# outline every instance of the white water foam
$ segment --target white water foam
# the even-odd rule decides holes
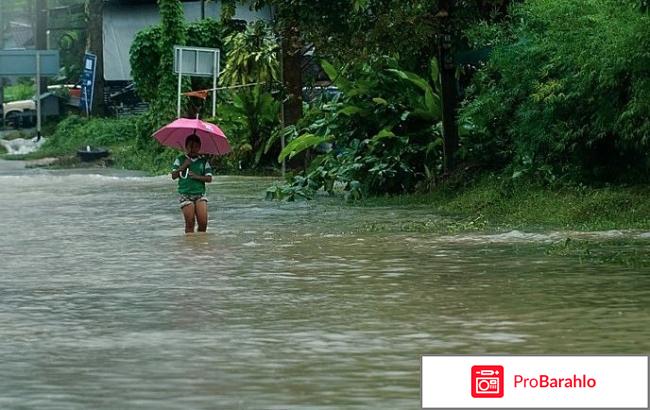
[[[523,232],[518,230],[511,230],[513,231],[495,234],[466,234],[441,236],[435,239],[438,242],[504,243],[551,243],[563,240],[570,239],[601,240],[623,238],[627,238],[650,239],[650,232],[641,232],[634,230],[618,230],[596,231],[585,232],[583,231],[555,231],[544,233]]]
[[[44,143],[46,139],[42,137],[39,141],[37,138],[28,139],[19,138],[12,140],[6,140],[0,139],[0,144],[6,149],[8,154],[13,155],[21,155],[28,154],[37,150]]]

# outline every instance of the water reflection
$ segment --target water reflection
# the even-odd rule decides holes
[[[262,193],[270,181],[261,178],[219,177],[211,192],[209,232],[186,237],[170,179],[129,176],[6,171],[0,174],[0,217],[2,222],[0,278],[0,407],[5,408],[413,408],[419,405],[419,356],[424,353],[644,353],[650,346],[650,277],[647,272],[608,264],[586,264],[572,259],[544,255],[545,239],[555,233],[440,236],[408,233],[369,233],[355,228],[366,222],[436,217],[425,208],[347,208],[325,202],[294,204],[264,202]]]

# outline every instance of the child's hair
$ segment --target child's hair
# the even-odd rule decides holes
[[[199,144],[199,146],[201,145],[201,141],[198,135],[194,133],[193,133],[186,138],[185,144],[186,148],[191,142],[195,142]]]

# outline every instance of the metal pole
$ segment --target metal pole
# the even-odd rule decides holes
[[[87,84],[84,88],[85,100],[85,109],[87,116],[88,117],[89,117],[90,109],[90,99],[88,91],[88,87]]]
[[[40,51],[37,50],[36,53],[36,95],[37,121],[37,140],[40,140],[41,136],[41,86],[40,82],[41,78],[40,71],[41,73]]]
[[[218,74],[219,70],[220,58],[220,52],[214,52],[213,55],[213,79],[212,102],[212,117],[214,118],[216,114],[216,90]]]
[[[98,69],[99,63],[98,65],[99,60],[95,54],[96,59],[93,62],[93,67],[92,74],[93,72],[92,81],[91,94],[89,99],[87,99],[88,114],[88,118],[89,117],[92,105],[95,98],[94,96],[95,94],[96,84],[96,74]]]
[[[180,118],[181,108],[181,93],[182,71],[182,49],[179,49],[179,68],[178,83],[177,104],[177,118]]]

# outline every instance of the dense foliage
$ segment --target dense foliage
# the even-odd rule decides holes
[[[268,194],[273,197],[293,199],[310,197],[321,188],[329,192],[341,187],[349,197],[357,198],[365,194],[398,193],[433,186],[441,167],[440,102],[438,94],[438,68],[434,59],[431,63],[430,78],[426,79],[412,73],[399,70],[395,60],[383,58],[357,66],[343,74],[338,73],[333,66],[326,62],[322,64],[342,93],[330,100],[325,96],[321,104],[316,104],[297,126],[284,130],[287,136],[296,136],[281,153],[280,159],[290,158],[309,148],[317,148],[322,152],[311,163],[307,171],[294,177],[290,185],[272,187]]]
[[[45,140],[42,150],[50,155],[74,155],[78,149],[82,149],[87,145],[106,147],[115,147],[127,143],[132,143],[134,130],[133,123],[133,119],[90,119],[75,115],[71,115],[59,123],[53,135]]]
[[[439,1],[423,0],[257,0],[253,3],[258,7],[270,5],[276,10],[276,25],[279,32],[286,32],[288,27],[297,29],[303,39],[302,44],[313,44],[320,56],[337,63],[356,62],[360,63],[372,56],[389,55],[396,57],[403,68],[417,71],[426,70],[429,60],[437,53],[437,35],[446,30],[454,34],[454,38],[458,40],[456,46],[463,49],[462,31],[470,25],[480,20],[492,21],[502,19],[511,0],[457,0],[449,3],[454,3],[447,27],[443,27],[443,23],[439,16]],[[227,2],[234,3],[238,0],[229,0]]]
[[[220,125],[229,137],[233,152],[231,159],[235,164],[237,168],[243,167],[249,169],[261,166],[273,166],[278,153],[277,149],[269,152],[264,149],[268,140],[279,124],[280,103],[272,97],[264,86],[256,86],[250,88],[240,89],[228,94],[228,100],[220,106],[218,117],[210,120]]]
[[[328,192],[343,191],[350,197],[429,190],[448,175],[442,176],[441,102],[437,59],[440,33],[450,33],[453,52],[457,57],[468,49],[491,55],[485,65],[460,65],[456,74],[464,102],[460,111],[461,169],[485,169],[504,174],[515,183],[525,177],[547,182],[641,181],[648,178],[650,133],[650,17],[645,0],[456,0],[448,11],[438,8],[444,2],[385,0],[255,0],[254,7],[273,6],[275,19],[272,28],[260,22],[243,26],[233,23],[236,0],[223,1],[222,19],[185,23],[178,0],[159,0],[164,25],[151,27],[139,33],[131,51],[133,73],[140,95],[153,103],[153,111],[135,121],[138,150],[163,161],[166,152],[153,144],[150,135],[161,123],[174,117],[176,80],[171,73],[171,45],[182,44],[222,48],[222,85],[238,86],[252,82],[264,82],[262,86],[218,92],[217,117],[209,119],[219,124],[231,139],[233,153],[219,162],[231,169],[278,166],[277,158],[289,160],[290,177],[287,185],[271,187],[268,195],[278,198],[312,197],[319,189]],[[287,54],[305,53],[308,49],[316,61],[327,59],[322,65],[334,87],[316,90],[322,97],[304,104],[304,117],[297,123],[280,130],[281,105],[297,95],[306,82],[296,76],[287,81]],[[202,79],[187,79],[183,89],[210,88]],[[196,110],[206,117],[209,104],[199,104]],[[289,145],[280,153],[280,138],[284,137]],[[313,66],[312,61],[303,61],[303,66]]]
[[[484,25],[469,33],[476,44],[496,43],[489,63],[479,74],[471,93],[472,97],[462,114],[474,123],[476,132],[464,141],[464,151],[467,159],[500,168],[507,164],[515,177],[527,174],[553,181],[557,179],[586,181],[637,180],[646,178],[650,169],[650,30],[650,15],[640,12],[636,4],[612,0],[566,1],[530,0],[513,8],[510,23],[497,26]]]
[[[256,22],[248,25],[244,31],[231,34],[225,39],[227,60],[222,75],[221,84],[228,85],[242,85],[257,82],[263,82],[271,85],[279,80],[278,40],[269,27],[264,22]]]

